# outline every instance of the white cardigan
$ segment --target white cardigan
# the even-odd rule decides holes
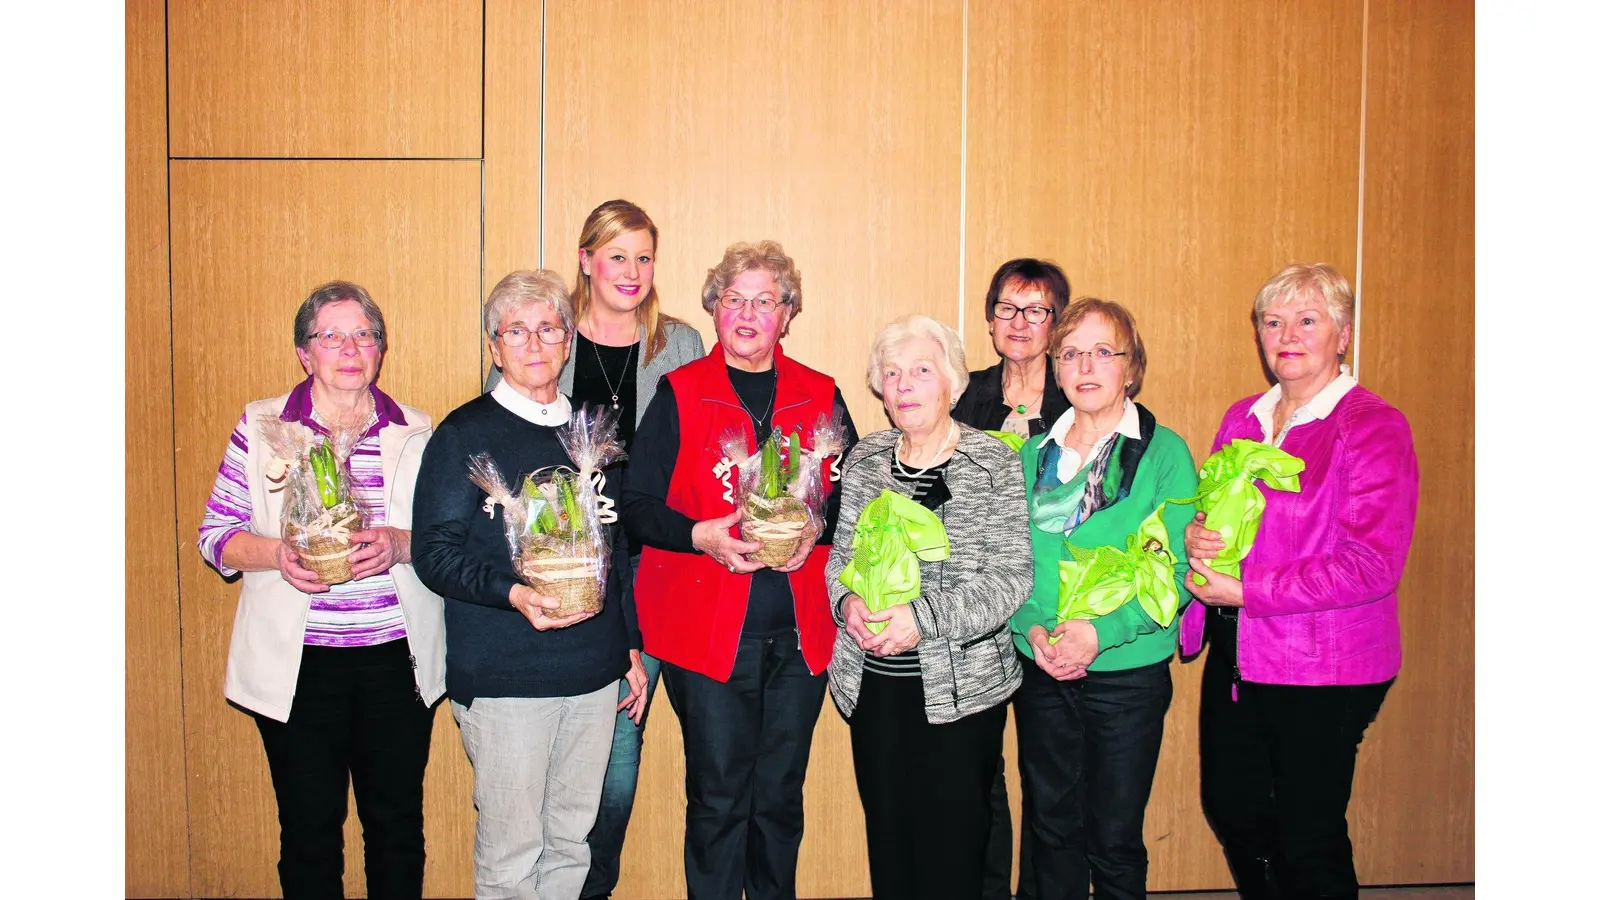
[[[234,621],[224,684],[225,698],[245,708],[278,721],[288,721],[297,683],[311,597],[288,584],[277,569],[243,573],[243,585]],[[410,564],[399,564],[389,569],[401,607],[418,692],[425,704],[432,706],[445,692],[443,601],[421,583]],[[407,425],[388,425],[378,432],[387,524],[410,530],[415,482],[423,451],[432,433],[431,419],[422,411],[402,405]],[[246,474],[252,505],[250,531],[264,537],[279,539],[282,492],[267,492],[263,471],[270,457],[259,429],[260,418],[282,414],[287,395],[246,405],[248,447]]]

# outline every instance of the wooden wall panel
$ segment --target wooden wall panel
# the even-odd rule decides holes
[[[1370,4],[1363,290],[1360,303],[1361,381],[1407,414],[1421,467],[1420,508],[1401,595],[1403,669],[1362,749],[1351,819],[1360,877],[1367,883],[1454,882],[1474,879],[1474,585],[1472,567],[1474,536],[1474,14],[1472,4],[1447,0],[1373,0]]]
[[[552,4],[546,12],[545,264],[573,278],[577,235],[588,212],[605,199],[625,197],[648,209],[661,231],[656,278],[667,310],[700,328],[710,346],[715,336],[697,297],[707,271],[733,241],[774,238],[796,259],[804,277],[804,304],[784,347],[798,360],[835,376],[862,431],[883,428],[887,420],[865,386],[865,356],[877,327],[906,312],[931,311],[953,321],[957,304],[962,6],[957,0],[780,4],[726,0],[655,4],[610,1],[582,5]],[[802,896],[863,896],[868,892],[861,818],[840,717],[829,702],[821,715],[807,788],[807,838],[801,849],[800,889]],[[617,897],[682,897],[682,749],[664,692],[658,693]],[[631,41],[626,65],[593,48],[594,23],[626,21]]]
[[[126,859],[125,884],[128,897],[167,897],[187,895],[189,885],[177,565],[178,547],[173,505],[171,358],[168,254],[164,42],[164,12],[161,0],[134,0],[126,5],[126,240],[126,442],[130,449],[125,466],[128,522],[126,551],[125,590]]]
[[[969,365],[977,369],[996,361],[983,316],[983,297],[993,272],[1005,259],[1034,255],[1061,263],[1077,295],[1119,300],[1137,315],[1150,360],[1141,401],[1203,457],[1227,404],[1266,387],[1248,318],[1253,293],[1277,268],[1296,259],[1327,260],[1352,273],[1356,255],[1362,31],[1361,2],[1334,0],[1289,4],[1270,0],[1158,0],[1137,4],[1013,1],[971,4],[969,35],[964,318]],[[1199,809],[1197,735],[1199,664],[1174,666],[1175,692],[1146,827],[1152,890],[1216,888],[1231,884],[1219,849]]]
[[[487,0],[485,11],[485,77],[483,294],[484,298],[501,277],[514,270],[538,268],[542,216],[541,201],[542,124],[541,120],[543,0]],[[493,363],[485,347],[479,364],[485,378]]]
[[[338,277],[367,286],[385,312],[391,345],[378,383],[396,398],[439,417],[477,393],[480,168],[477,162],[207,162],[172,163],[173,314],[178,330],[174,360],[178,533],[185,538],[179,566],[182,597],[193,891],[200,896],[276,896],[277,813],[258,734],[250,718],[226,705],[220,688],[238,589],[205,565],[193,548],[193,540],[226,440],[247,401],[282,393],[303,377],[292,350],[292,316],[314,285]],[[470,776],[449,712],[441,708],[427,785],[430,893],[463,896],[460,874],[471,859]],[[347,829],[347,886],[357,897],[365,890],[354,814]]]
[[[343,0],[334,4],[307,0],[174,0],[170,3],[172,155],[182,157],[473,157],[481,156],[483,4],[478,0]]]

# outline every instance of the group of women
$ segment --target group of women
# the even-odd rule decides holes
[[[1328,265],[1292,265],[1269,280],[1255,299],[1256,337],[1276,384],[1226,411],[1212,450],[1245,437],[1304,460],[1298,494],[1270,488],[1255,544],[1236,578],[1208,566],[1225,544],[1190,504],[1199,480],[1187,443],[1136,400],[1149,362],[1132,313],[1116,302],[1071,296],[1066,275],[1046,261],[1014,259],[995,272],[984,307],[1000,365],[969,374],[958,335],[926,315],[897,320],[875,336],[866,370],[892,427],[858,438],[835,379],[788,356],[781,345],[803,308],[800,270],[774,241],[732,245],[708,273],[700,296],[718,340],[707,354],[695,328],[662,313],[653,275],[659,232],[641,208],[620,199],[595,208],[579,237],[575,290],[550,270],[507,274],[486,299],[482,325],[497,371],[483,393],[436,423],[376,388],[388,336],[381,310],[357,284],[322,285],[298,309],[293,340],[307,378],[285,395],[248,404],[229,442],[200,531],[199,550],[224,575],[244,572],[224,691],[259,727],[278,801],[284,897],[341,896],[346,791],[353,786],[364,835],[370,897],[420,897],[423,871],[422,786],[434,706],[446,692],[474,773],[476,897],[593,899],[612,892],[636,785],[644,726],[658,674],[683,730],[686,793],[684,871],[690,898],[794,898],[810,740],[827,692],[849,725],[874,898],[980,898],[1009,896],[1011,826],[1000,752],[1008,702],[1015,707],[1022,789],[1020,898],[1143,898],[1148,864],[1142,829],[1172,690],[1169,661],[1209,643],[1200,702],[1201,798],[1244,898],[1357,896],[1346,816],[1357,746],[1400,667],[1396,594],[1416,512],[1417,469],[1407,420],[1347,374],[1353,302],[1348,282]],[[603,480],[618,515],[602,610],[567,616],[517,576],[494,505],[468,476],[468,457],[486,453],[508,477],[572,464],[556,432],[583,405],[615,408],[629,459]],[[326,587],[280,532],[281,498],[259,428],[266,417],[363,435],[349,458],[353,490],[369,511],[346,583]],[[795,434],[804,447],[831,421],[843,448],[821,468],[818,508],[788,559],[762,561],[725,481],[724,438]],[[1159,508],[1175,570],[1162,615],[1135,601],[1093,618],[1058,619],[1061,562],[1101,547],[1123,548]],[[862,510],[889,491],[943,527],[949,550],[918,562],[918,595],[874,611],[843,579],[867,530]]]

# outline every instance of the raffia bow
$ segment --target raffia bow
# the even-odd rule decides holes
[[[350,531],[349,524],[357,520],[358,516],[355,512],[348,513],[335,522],[334,515],[334,510],[325,509],[311,524],[306,530],[311,534],[324,534],[342,543],[348,543],[350,539]]]

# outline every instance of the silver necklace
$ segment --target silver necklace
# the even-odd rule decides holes
[[[631,360],[633,350],[637,343],[628,345],[628,351],[622,371],[619,375],[619,381],[617,386],[613,386],[606,371],[603,360],[599,354],[598,343],[590,340],[600,371],[610,393],[611,399],[611,408],[620,410],[619,397],[619,389],[626,372],[627,367]]]
[[[937,460],[946,446],[950,445],[953,439],[959,440],[959,429],[953,419],[950,423],[945,441],[940,447],[940,451],[934,454],[936,462],[914,472],[909,470],[900,459],[901,450],[905,437],[904,432],[896,442],[896,450],[894,454],[894,465],[899,474],[909,479],[921,478],[930,470],[934,468],[939,464]]]
[[[745,403],[736,390],[734,391],[736,399],[751,418],[755,427],[755,430],[758,435],[763,422],[771,414],[775,400],[776,392],[776,376],[774,375],[773,393],[769,396],[769,403],[762,417],[757,418]]]

